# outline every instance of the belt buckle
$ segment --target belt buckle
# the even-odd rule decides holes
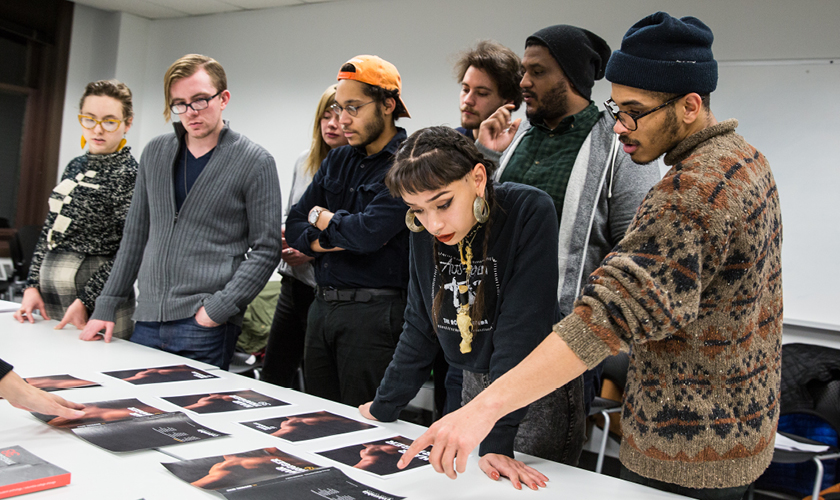
[[[328,288],[323,290],[323,299],[328,302],[330,302],[338,300],[338,290],[334,289],[330,289]]]

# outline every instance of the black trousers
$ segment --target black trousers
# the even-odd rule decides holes
[[[406,306],[405,296],[374,296],[367,302],[328,302],[317,296],[310,308],[306,335],[304,361],[306,392],[313,395],[353,406],[357,406],[373,400],[376,391],[390,362],[402,331],[404,310]]]
[[[294,278],[283,276],[281,284],[281,288],[265,352],[264,364],[261,375],[263,380],[270,383],[286,387],[292,387],[297,370],[303,358],[308,311],[314,299],[314,289],[303,282]]]

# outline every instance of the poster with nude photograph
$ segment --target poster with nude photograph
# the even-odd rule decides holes
[[[428,465],[430,448],[420,451],[403,470],[397,469],[397,463],[401,456],[410,446],[413,440],[402,436],[395,436],[387,439],[320,452],[316,454],[346,465],[380,476],[386,476]]]
[[[219,490],[248,485],[288,475],[318,469],[318,465],[275,448],[265,448],[243,452],[161,464],[180,479],[196,487],[208,490]]]
[[[194,421],[182,412],[169,412],[103,424],[94,424],[73,428],[72,432],[81,438],[93,444],[109,451],[117,453],[137,451],[193,442],[225,436],[229,435],[206,427]]]
[[[62,374],[60,375],[54,375],[23,378],[27,383],[46,392],[52,392],[70,389],[96,387],[102,386],[95,382],[80,379],[68,374]],[[0,396],[0,400],[4,399]]]
[[[406,497],[394,495],[366,485],[349,477],[335,467],[326,467],[310,471],[252,484],[220,490],[215,490],[229,500],[366,500],[374,499],[383,500],[402,500]]]
[[[298,442],[363,430],[376,428],[377,426],[324,411],[307,413],[248,422],[239,422],[243,425],[291,442]]]
[[[107,423],[164,413],[159,409],[146,404],[137,399],[123,399],[118,400],[84,403],[85,416],[77,419],[69,419],[52,415],[48,415],[32,412],[34,416],[54,427],[71,429],[86,425]]]
[[[178,365],[106,372],[104,374],[136,385],[140,385],[160,383],[180,381],[199,380],[218,378],[217,376],[202,370],[183,364],[185,365]]]
[[[200,414],[226,412],[258,408],[285,406],[289,403],[258,393],[252,390],[237,390],[235,391],[167,397],[161,398],[180,407]]]

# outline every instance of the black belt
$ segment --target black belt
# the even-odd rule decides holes
[[[406,296],[406,291],[401,289],[389,288],[376,289],[372,288],[340,289],[316,287],[316,296],[321,299],[327,302],[369,302],[373,297]]]

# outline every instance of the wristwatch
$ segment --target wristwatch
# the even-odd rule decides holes
[[[313,227],[317,227],[317,222],[320,215],[325,209],[320,207],[315,207],[308,213],[308,221]]]

